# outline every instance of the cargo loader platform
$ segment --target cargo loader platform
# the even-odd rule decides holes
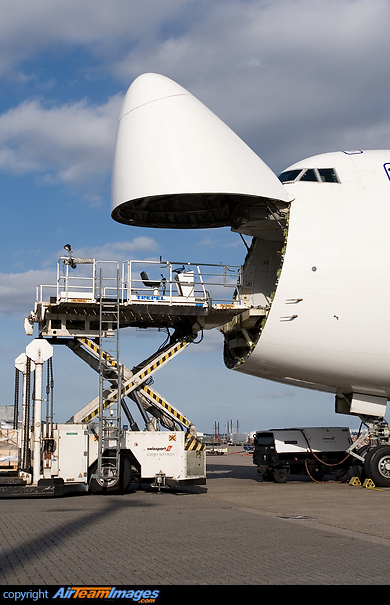
[[[55,285],[38,285],[34,309],[25,321],[26,334],[32,335],[34,323],[38,324],[39,337],[52,338],[86,337],[95,338],[99,336],[99,311],[101,303],[117,302],[116,275],[119,271],[119,327],[156,328],[182,328],[187,333],[191,327],[196,334],[199,330],[214,328],[230,321],[249,307],[236,296],[241,283],[241,268],[237,266],[185,263],[176,263],[165,261],[124,261],[121,266],[114,261],[100,261],[90,258],[76,258],[70,257],[60,257],[57,267],[57,277]],[[114,314],[111,319],[106,310],[106,330],[108,335],[113,330]]]

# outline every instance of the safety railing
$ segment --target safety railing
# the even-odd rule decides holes
[[[241,267],[221,264],[187,263],[160,261],[130,260],[122,262],[120,274],[119,295],[121,304],[157,304],[207,306],[216,305],[229,305],[239,306],[239,301],[235,296],[236,289],[241,283]],[[69,302],[74,303],[96,303],[103,299],[117,299],[117,273],[118,263],[114,261],[99,261],[94,259],[61,257],[58,262],[56,285],[38,285],[36,299],[38,303],[48,302],[57,304]],[[100,292],[99,268],[103,268],[103,278]]]
[[[230,266],[221,264],[185,263],[163,261],[140,261],[136,260],[126,261],[123,265],[123,279],[127,286],[127,300],[132,303],[143,302],[165,302],[171,305],[176,304],[203,306],[209,306],[213,304],[232,304],[234,289],[240,284],[241,274],[239,266]]]

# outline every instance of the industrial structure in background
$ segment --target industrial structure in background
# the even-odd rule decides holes
[[[220,428],[219,422],[215,421],[214,424],[214,429],[212,439],[214,443],[225,443],[229,445],[243,445],[252,444],[254,435],[257,431],[247,432],[240,432],[238,419],[235,424],[235,429],[233,429],[233,419],[227,421],[226,427],[226,431],[221,433]]]

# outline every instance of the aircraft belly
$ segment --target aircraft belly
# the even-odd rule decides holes
[[[252,375],[298,386],[304,386],[332,392],[336,391],[369,393],[390,396],[390,384],[388,376],[388,357],[383,357],[358,353],[351,351],[320,350],[315,348],[307,349],[297,346],[286,346],[280,342],[266,343],[260,341],[249,358],[241,365],[234,369]]]

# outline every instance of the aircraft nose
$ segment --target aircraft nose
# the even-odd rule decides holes
[[[112,217],[121,223],[147,227],[170,228],[207,228],[225,226],[241,227],[244,216],[242,208],[255,205],[265,209],[264,199],[271,199],[285,207],[288,193],[275,175],[253,151],[223,122],[187,90],[165,76],[149,73],[138,77],[129,88],[122,107],[118,128],[112,179]],[[272,222],[279,228],[277,221]]]
[[[141,75],[135,79],[128,91],[124,100],[120,115],[121,118],[128,113],[144,105],[169,97],[180,95],[190,95],[188,91],[172,80],[162,75],[153,73],[147,73]]]

